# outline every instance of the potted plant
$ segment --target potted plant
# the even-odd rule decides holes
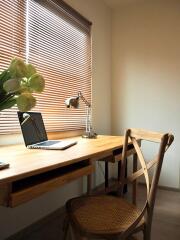
[[[8,68],[4,70],[0,73],[0,111],[6,109],[10,108],[15,105],[17,105],[18,109],[21,111],[28,111],[36,105],[36,100],[34,96],[33,95],[34,91],[36,93],[41,93],[44,89],[45,85],[45,81],[43,77],[36,71],[35,67],[31,64],[27,64],[21,59],[16,57],[12,59]]]

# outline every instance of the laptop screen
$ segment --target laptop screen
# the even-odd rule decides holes
[[[42,117],[41,113],[35,112],[17,112],[24,140],[26,146],[29,145],[35,144],[40,142],[48,140],[47,135]]]

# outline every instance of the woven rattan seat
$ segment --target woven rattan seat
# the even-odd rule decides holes
[[[83,197],[70,200],[67,204],[67,208],[72,210],[72,217],[81,228],[86,232],[92,233],[111,234],[115,234],[120,233],[126,229],[134,222],[141,212],[135,205],[129,203],[123,199],[118,197],[108,196],[104,195],[106,196]]]
[[[109,196],[110,195],[100,196],[92,196],[80,197],[69,200],[66,205],[68,220],[65,229],[65,239],[66,239],[69,223],[71,224],[76,240],[83,240],[91,238],[106,239],[112,240],[116,239],[123,240],[128,239],[135,233],[139,231],[143,231],[144,240],[151,240],[151,228],[153,212],[157,188],[163,160],[165,153],[173,141],[174,138],[172,134],[166,133],[165,134],[137,129],[127,129],[125,135],[122,155],[121,166],[120,180],[118,183],[118,192],[121,197]],[[140,210],[135,206],[136,200],[136,192],[137,179],[142,176],[144,176],[146,185],[146,200],[142,209]],[[159,144],[159,149],[156,148],[156,152],[155,156],[152,160],[148,161],[145,160],[142,148],[142,142],[143,140],[147,142],[151,142]],[[126,177],[125,174],[125,169],[127,161],[127,152],[129,139],[133,145],[136,152],[133,159],[134,162],[133,167],[133,172]],[[133,183],[133,197],[132,199],[134,204],[127,202],[123,197],[123,189],[125,184],[129,183]],[[150,182],[148,171],[152,167],[154,168],[152,182]],[[140,169],[137,168],[137,158],[139,161]]]

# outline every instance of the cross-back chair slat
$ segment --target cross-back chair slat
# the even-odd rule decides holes
[[[123,190],[124,184],[131,183],[135,181],[140,177],[144,175],[146,186],[147,194],[147,198],[139,216],[138,217],[136,223],[140,220],[146,210],[147,210],[147,215],[146,219],[148,228],[147,227],[148,234],[146,235],[150,236],[150,232],[153,212],[157,187],[158,183],[164,155],[167,150],[173,141],[174,140],[174,136],[168,133],[164,134],[142,130],[143,129],[127,129],[125,135],[124,146],[122,156],[122,166],[120,184],[120,192],[123,196]],[[136,151],[137,157],[139,161],[141,168],[125,178],[125,169],[127,158],[126,153],[128,145],[129,140],[131,141]],[[158,143],[159,147],[156,156],[150,161],[146,163],[143,153],[141,149],[142,143],[139,143],[143,141],[143,140]],[[153,177],[150,185],[150,180],[148,170],[155,166]],[[133,199],[133,202],[136,202],[136,200]],[[129,235],[129,229],[128,232]],[[131,230],[131,225],[130,228]]]
[[[131,137],[138,139],[142,139],[147,141],[158,142],[156,143],[161,142],[162,137],[163,139],[164,134],[158,132],[148,131],[141,129],[135,129],[131,128]]]
[[[145,203],[142,209],[140,210],[133,204],[127,202],[125,198],[106,195],[100,196],[85,196],[72,199],[67,202],[66,207],[69,219],[72,227],[77,234],[78,232],[77,240],[86,238],[85,239],[93,237],[100,239],[104,238],[107,239],[116,239],[125,240],[133,234],[139,231],[143,231],[144,236],[144,240],[151,240],[151,227],[153,211],[157,187],[163,160],[165,153],[173,141],[174,137],[169,133],[164,134],[142,130],[134,129],[127,129],[125,135],[122,156],[120,179],[120,193],[123,197],[123,192],[124,184],[131,182],[136,183],[136,179],[144,175],[147,187],[147,195]],[[157,154],[151,161],[146,163],[143,152],[141,148],[142,146],[141,141],[144,140],[154,142],[159,144]],[[128,153],[128,145],[130,140],[136,151],[134,157],[133,174],[127,177],[125,175],[125,170]],[[155,167],[151,185],[149,179],[148,170],[154,166]],[[137,170],[137,159],[139,160],[141,168]],[[136,187],[133,183],[133,193],[136,193]],[[137,202],[133,197],[133,203]]]
[[[129,176],[125,179],[124,184],[131,183],[133,182],[144,174],[142,167],[141,169],[140,169],[135,172],[134,172]],[[149,161],[151,162],[148,162],[146,166],[147,167],[147,171],[148,170],[154,166],[157,162],[157,158],[154,158],[156,159]]]
[[[132,174],[125,179],[124,184],[131,183],[133,182],[144,174],[142,167],[141,169],[137,170],[137,171],[132,173]],[[156,156],[154,159],[146,163],[147,170],[152,169],[150,168],[154,167],[155,164],[157,164],[158,159]],[[174,136],[171,134],[169,134],[168,143],[166,147],[165,152],[166,152],[173,141],[174,140]]]
[[[142,152],[139,145],[138,145],[137,141],[134,137],[130,137],[131,140],[133,144],[137,154],[137,156],[141,165],[141,169],[143,172],[146,182],[147,192],[147,196],[148,196],[150,189],[150,184],[148,171],[146,163]]]

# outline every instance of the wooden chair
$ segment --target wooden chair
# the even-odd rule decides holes
[[[143,232],[144,240],[151,240],[151,226],[156,194],[158,182],[164,156],[165,153],[173,141],[174,137],[169,133],[164,134],[142,130],[133,129],[126,130],[123,149],[121,176],[119,186],[119,192],[121,197],[110,196],[108,195],[90,196],[86,196],[74,198],[68,201],[66,205],[67,213],[68,218],[74,233],[75,239],[80,240],[95,238],[98,239],[120,239],[122,240],[127,239],[135,233],[141,231]],[[140,210],[133,204],[124,199],[122,195],[124,183],[137,181],[135,180],[144,174],[146,184],[147,194],[147,198],[145,202],[144,207]],[[136,151],[141,168],[129,176],[125,178],[126,152],[127,150],[127,146],[129,139],[132,143]],[[145,162],[141,147],[139,143],[143,140],[159,143],[159,146],[156,157],[148,163]],[[148,170],[154,166],[154,172],[151,184],[149,179]]]

